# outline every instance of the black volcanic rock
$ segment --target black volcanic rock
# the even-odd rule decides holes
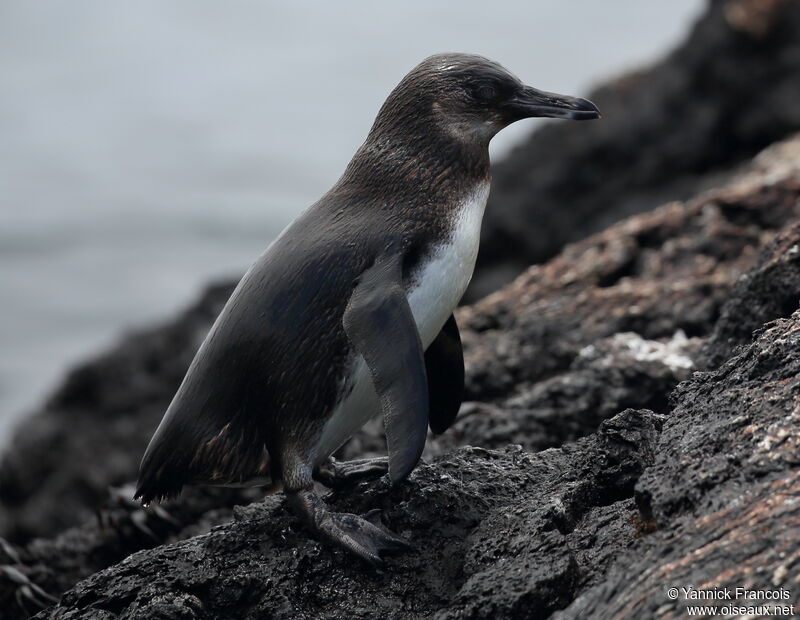
[[[445,617],[510,617],[535,609],[542,615],[566,605],[586,581],[586,573],[608,563],[607,554],[595,552],[583,528],[575,528],[591,512],[609,513],[626,525],[619,533],[618,551],[635,539],[634,506],[630,499],[636,479],[651,461],[661,417],[646,411],[630,410],[605,423],[599,432],[571,447],[531,454],[514,447],[498,451],[464,447],[417,469],[405,485],[392,489],[382,482],[362,484],[329,500],[336,510],[358,512],[381,508],[386,525],[407,537],[418,550],[389,560],[386,570],[376,572],[310,539],[294,517],[287,513],[279,496],[234,511],[234,521],[182,542],[138,553],[84,581],[64,596],[60,606],[42,617],[59,618],[130,614],[136,617],[236,618],[314,618],[433,617],[438,610]]]
[[[754,331],[773,319],[786,316],[796,309],[800,300],[800,246],[797,242],[800,231],[800,222],[796,221],[778,235],[763,251],[755,268],[739,278],[731,297],[722,308],[721,316],[698,358],[698,365],[707,368],[715,368],[730,357],[736,346],[750,343]],[[789,141],[773,150],[774,155],[785,161],[800,160],[800,152],[780,153],[780,148],[800,150],[800,141]]]
[[[685,616],[686,606],[693,603],[681,594],[676,601],[666,597],[666,588],[707,585],[718,589],[785,590],[788,598],[776,601],[754,601],[738,596],[738,605],[773,603],[799,606],[800,565],[797,560],[800,547],[800,405],[800,310],[789,318],[774,320],[758,332],[756,341],[713,372],[699,374],[679,386],[674,395],[675,405],[665,424],[655,451],[655,462],[645,470],[636,487],[636,498],[644,519],[658,531],[637,543],[631,552],[619,556],[602,582],[582,595],[557,618]],[[761,611],[756,616],[780,615]],[[729,601],[711,601],[716,607]]]

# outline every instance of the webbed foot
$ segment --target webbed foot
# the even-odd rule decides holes
[[[359,459],[348,461],[339,461],[330,456],[328,461],[317,469],[314,473],[314,478],[324,485],[330,488],[338,488],[364,479],[375,478],[385,475],[388,471],[388,457],[380,457]]]
[[[379,516],[380,510],[374,510],[362,516],[346,513],[327,513],[319,524],[318,531],[325,539],[361,558],[375,567],[383,566],[382,554],[389,554],[414,549],[409,543],[389,530],[380,522]]]
[[[380,510],[373,510],[360,517],[354,514],[330,512],[323,502],[310,489],[287,493],[287,498],[297,513],[303,517],[307,525],[323,539],[355,555],[375,567],[383,566],[382,555],[413,549],[412,545],[386,528],[379,520]]]

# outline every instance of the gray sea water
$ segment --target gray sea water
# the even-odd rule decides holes
[[[385,95],[412,66],[428,55],[442,51],[468,51],[497,59],[534,87],[579,95],[604,78],[655,60],[680,40],[702,8],[702,0],[673,0],[669,2],[562,0],[424,2],[199,0],[91,1],[4,0],[0,5],[0,443],[7,438],[10,426],[54,388],[68,366],[110,345],[123,332],[164,318],[187,304],[209,279],[240,274],[296,214],[336,180],[362,139]],[[502,133],[492,146],[493,156],[501,156],[541,121],[529,120]]]

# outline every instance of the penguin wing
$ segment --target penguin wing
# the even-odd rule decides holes
[[[358,353],[362,355],[370,371],[375,389],[380,400],[388,446],[390,480],[396,482],[406,477],[418,462],[426,440],[428,420],[428,386],[421,339],[401,282],[400,255],[379,260],[363,273],[352,294],[343,317],[343,325],[348,338]]]
[[[463,353],[460,336],[455,318],[452,314],[438,335],[425,352],[425,362],[429,392],[429,422],[432,433],[443,434],[455,420],[463,399],[465,375]]]

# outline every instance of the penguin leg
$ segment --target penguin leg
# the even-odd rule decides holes
[[[288,502],[294,513],[301,517],[307,526],[321,538],[355,555],[375,567],[383,566],[382,554],[412,549],[411,545],[387,529],[379,520],[379,510],[373,510],[363,516],[347,513],[339,513],[331,512],[322,500],[314,492],[310,468],[304,467],[299,471],[295,469],[294,475],[284,476],[285,490]]]
[[[329,488],[338,488],[365,479],[380,477],[388,472],[388,457],[379,457],[359,459],[347,461],[339,461],[330,456],[327,462],[316,469],[314,473],[314,478]]]

